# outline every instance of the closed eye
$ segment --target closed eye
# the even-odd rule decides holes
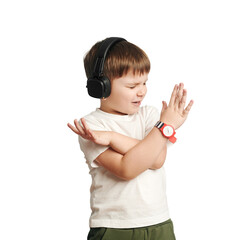
[[[133,89],[138,85],[140,85],[140,83],[139,83],[135,85],[132,85],[128,86],[128,88]],[[147,81],[146,81],[142,84],[145,86]]]

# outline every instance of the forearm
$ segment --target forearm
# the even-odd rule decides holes
[[[152,170],[160,169],[163,165],[165,163],[167,152],[167,146],[166,143],[163,149],[159,155],[157,159],[154,163],[150,168]]]
[[[140,140],[126,136],[116,132],[111,132],[111,136],[110,147],[117,152],[123,155],[125,155],[129,150],[135,146],[140,142]]]
[[[166,144],[167,140],[167,138],[163,137],[163,136],[157,128],[153,128],[149,134],[142,140],[140,141],[125,154],[122,159],[122,167],[129,179],[134,178],[139,175],[139,174],[152,167],[153,165],[157,160],[161,152],[164,148]]]
[[[111,148],[117,152],[123,155],[125,155],[129,150],[135,146],[140,142],[140,140],[129,137],[115,132],[110,133],[112,134],[110,145]],[[156,160],[150,168],[151,169],[158,169],[162,167],[165,161],[167,152],[167,146],[166,143],[163,147],[163,148]]]

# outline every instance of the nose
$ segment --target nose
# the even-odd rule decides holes
[[[137,93],[138,96],[141,97],[145,96],[147,89],[145,85],[144,85],[140,87],[138,92]]]

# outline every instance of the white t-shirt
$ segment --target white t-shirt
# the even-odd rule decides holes
[[[135,178],[129,181],[122,180],[114,175],[103,167],[99,166],[95,160],[98,156],[108,148],[107,146],[101,146],[79,137],[80,147],[84,154],[92,177],[92,184],[90,189],[91,195],[90,206],[91,204],[92,213],[89,221],[90,227],[127,228],[134,228],[152,225],[160,223],[169,219],[169,215],[166,196],[165,185],[165,173],[163,167],[157,170],[147,170]],[[139,109],[138,113],[131,115],[117,115],[104,112],[99,109],[84,117],[89,127],[94,130],[110,131],[114,131],[127,136],[140,140],[144,139],[160,118],[160,114],[156,108],[148,106],[144,106]]]

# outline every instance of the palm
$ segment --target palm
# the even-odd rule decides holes
[[[83,138],[87,140],[89,140],[97,144],[107,146],[110,144],[110,132],[104,131],[95,131],[90,129],[87,124],[85,120],[85,119],[82,118],[81,121],[83,126],[81,126],[77,120],[74,120],[75,127],[68,123],[68,127],[74,132]]]
[[[174,89],[171,96],[168,107],[166,102],[163,102],[163,108],[161,114],[161,121],[165,122],[174,126],[175,129],[179,128],[185,121],[191,108],[193,104],[193,101],[191,100],[186,108],[185,107],[186,103],[187,93],[186,89],[183,89],[184,86],[182,82],[179,86],[175,85]]]

